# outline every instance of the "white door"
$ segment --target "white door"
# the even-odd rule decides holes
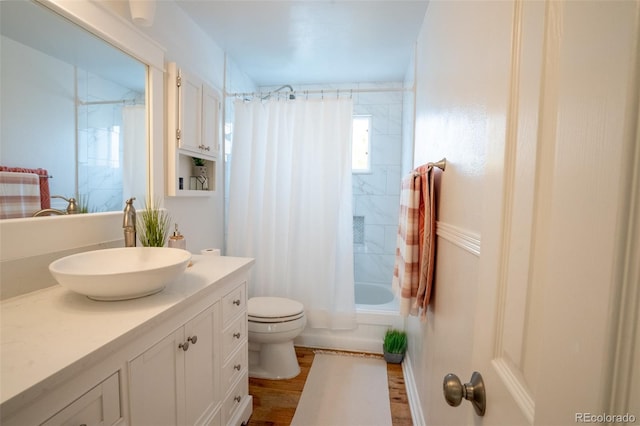
[[[638,262],[638,193],[640,185],[632,175],[633,167],[638,168],[638,73],[639,1],[515,1],[514,6],[512,77],[506,139],[489,145],[488,163],[505,165],[485,172],[486,204],[483,215],[479,284],[474,323],[472,368],[484,376],[487,403],[485,416],[480,418],[469,408],[468,423],[492,425],[561,425],[578,423],[600,415],[625,415],[634,405],[622,393],[640,379],[638,354],[625,364],[616,359],[616,329],[637,334],[637,326],[626,320],[638,317],[628,312],[619,316],[621,306],[637,310]],[[634,303],[620,297],[622,290],[636,298]],[[464,372],[454,372],[465,382],[469,381]],[[612,375],[614,368],[622,368],[618,378]],[[640,412],[632,413],[640,422]],[[636,258],[625,260],[625,253]]]

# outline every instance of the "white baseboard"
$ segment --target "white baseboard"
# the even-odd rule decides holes
[[[424,426],[426,425],[422,408],[418,394],[415,378],[413,372],[411,360],[408,353],[407,353],[402,364],[403,373],[407,395],[411,413],[413,424],[415,426]]]

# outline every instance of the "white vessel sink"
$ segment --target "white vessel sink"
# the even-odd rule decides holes
[[[191,258],[191,253],[182,249],[159,247],[131,247],[98,250],[80,253],[68,256],[53,262],[49,265],[49,270],[60,285],[74,292],[85,295],[92,299],[99,300],[126,300],[150,295],[158,292],[184,272]]]

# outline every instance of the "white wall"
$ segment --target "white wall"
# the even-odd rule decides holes
[[[490,138],[504,138],[511,32],[511,9],[508,2],[475,1],[453,2],[436,1],[429,4],[416,48],[416,72],[414,166],[447,157],[447,169],[435,180],[438,191],[438,235],[434,293],[425,324],[414,317],[408,319],[409,347],[408,356],[423,418],[414,418],[415,424],[467,424],[470,407],[449,408],[442,395],[442,380],[450,372],[458,374],[462,380],[468,380],[472,371],[473,326],[479,262],[484,180],[486,149]]]

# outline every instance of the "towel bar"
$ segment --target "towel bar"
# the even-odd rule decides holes
[[[446,167],[446,157],[436,162],[430,162],[426,164],[439,168],[443,171],[445,171]]]

